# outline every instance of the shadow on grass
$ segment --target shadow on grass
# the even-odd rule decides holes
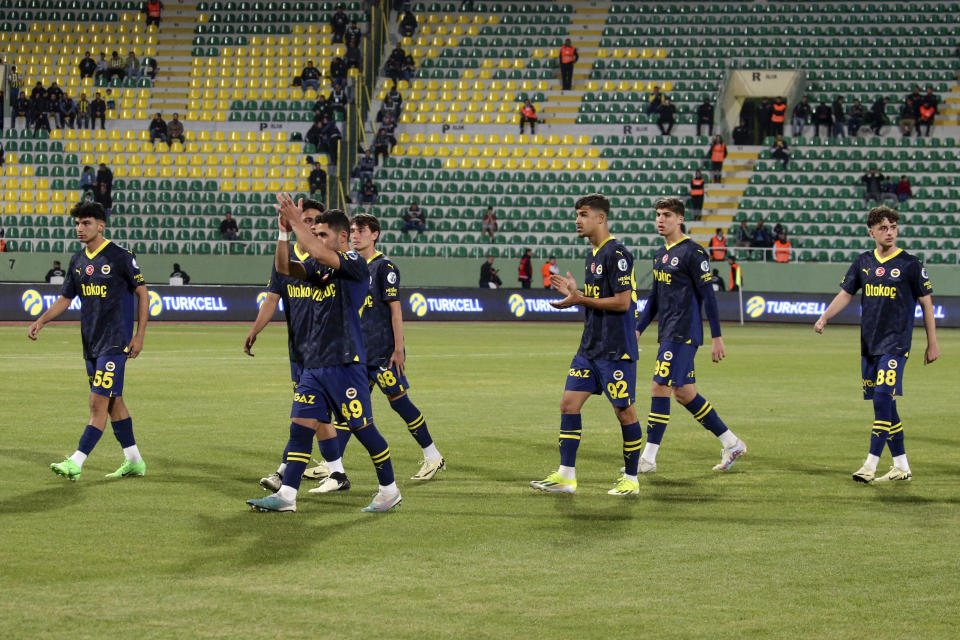
[[[33,463],[46,466],[53,462],[58,462],[64,458],[58,458],[57,454],[46,451],[40,451],[29,449],[5,448],[7,449],[0,448],[0,458],[8,458],[14,460],[19,463]]]
[[[88,499],[91,490],[104,486],[108,483],[89,483],[85,485],[79,485],[63,478],[54,478],[61,484],[29,493],[16,495],[0,500],[0,515],[10,514],[39,513],[74,506]]]

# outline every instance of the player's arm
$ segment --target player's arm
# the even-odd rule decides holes
[[[842,289],[830,303],[824,312],[815,323],[815,332],[822,333],[828,321],[834,317],[846,307],[853,299],[853,295]]]
[[[405,352],[402,319],[402,308],[401,303],[397,300],[393,300],[389,302],[391,321],[395,347],[390,359],[389,366],[396,365],[399,372],[404,374],[405,364]]]
[[[658,294],[656,285],[652,284],[650,293],[647,298],[644,308],[637,321],[636,330],[637,340],[641,335],[656,316],[658,312]]]
[[[927,338],[927,347],[924,356],[924,365],[931,363],[939,358],[940,352],[936,338],[935,323],[935,315],[931,295],[926,295],[919,298],[918,301],[923,311],[924,325]]]
[[[71,299],[61,295],[40,317],[29,326],[28,333],[28,337],[32,340],[37,340],[37,336],[40,330],[48,323],[60,316],[71,304]]]
[[[605,311],[620,312],[625,312],[629,310],[632,303],[632,295],[629,289],[618,292],[612,296],[603,298],[596,298],[588,297],[578,290],[576,282],[572,275],[568,272],[566,276],[551,275],[551,283],[553,287],[565,296],[562,300],[549,302],[554,308],[562,309],[574,306],[583,306]]]
[[[138,301],[137,314],[137,330],[127,348],[127,357],[132,359],[137,357],[142,351],[146,328],[149,316],[149,293],[146,286],[142,284],[135,288],[134,293],[137,297]]]
[[[279,232],[277,244],[275,252],[275,269],[279,274],[302,280],[306,279],[307,275],[302,263],[290,261],[289,234],[291,231],[291,227],[282,215],[278,215],[278,224]]]
[[[244,352],[253,358],[252,348],[258,335],[266,326],[271,320],[277,309],[280,297],[277,293],[268,292],[259,309],[258,314],[253,326],[244,341]]]
[[[302,204],[295,203],[290,195],[281,193],[277,195],[277,208],[280,215],[296,236],[297,244],[320,264],[339,270],[341,266],[340,254],[326,247],[320,239],[313,235],[311,230],[302,220]],[[295,277],[302,277],[291,273]]]
[[[716,298],[710,280],[703,280],[701,276],[702,285],[695,288],[695,296],[702,305],[708,320],[712,337],[711,348],[711,353],[713,362],[720,362],[725,356],[725,346],[721,336],[721,332],[718,307]]]

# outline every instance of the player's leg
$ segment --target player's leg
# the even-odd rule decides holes
[[[321,456],[325,461],[316,467],[306,470],[304,477],[310,478],[320,469],[326,473],[323,477],[317,476],[320,481],[317,487],[310,489],[308,493],[326,493],[342,491],[348,491],[351,485],[343,464],[343,458],[345,447],[351,436],[351,431],[348,423],[343,420],[338,414],[333,414],[331,422],[336,434],[332,441],[319,441]]]
[[[639,494],[639,484],[637,478],[643,435],[643,430],[638,421],[634,404],[635,397],[636,363],[627,361],[617,362],[595,362],[600,373],[603,392],[611,403],[621,427],[623,442],[622,451],[624,464],[623,473],[608,494],[621,496]]]
[[[723,422],[710,402],[698,393],[694,383],[690,382],[674,389],[674,395],[680,404],[686,408],[703,427],[715,435],[722,443],[721,462],[712,468],[716,471],[727,471],[741,457],[747,453],[747,446]]]
[[[116,478],[142,476],[145,474],[146,466],[141,456],[134,437],[132,419],[122,397],[118,396],[110,399],[108,409],[114,434],[122,449],[124,456],[124,461],[116,471],[105,476],[108,478]]]
[[[893,355],[883,355],[862,358],[862,374],[864,389],[864,398],[872,400],[874,411],[874,421],[872,426],[869,453],[862,467],[852,475],[855,481],[867,483],[875,478],[878,463],[885,447],[893,435],[894,425],[900,422],[898,418],[894,420],[895,412],[894,397],[902,392],[902,372],[907,358]],[[893,473],[899,469],[895,460],[894,468],[884,476],[884,481],[895,479],[908,479],[909,467],[904,469],[905,473]],[[898,443],[891,443],[891,451],[901,455],[902,435],[902,423],[896,428],[899,436]],[[905,454],[900,461],[905,464]]]
[[[52,471],[56,474],[75,481],[79,478],[85,461],[102,436],[109,413],[109,408],[114,381],[115,364],[111,371],[106,370],[106,358],[86,360],[86,366],[90,388],[89,405],[90,414],[76,451],[62,462],[49,465]],[[122,391],[122,371],[119,384]]]
[[[423,461],[420,469],[411,479],[424,481],[432,479],[436,474],[445,469],[445,461],[435,444],[423,415],[410,398],[408,392],[410,386],[404,374],[395,365],[388,368],[372,367],[368,368],[368,376],[372,385],[376,384],[387,398],[391,408],[405,422],[410,433],[422,449]]]
[[[689,372],[676,359],[676,355],[685,346],[679,343],[664,341],[659,346],[654,368],[651,389],[651,406],[647,421],[647,440],[641,456],[638,469],[638,473],[654,473],[657,469],[656,458],[665,432],[669,423],[671,407],[670,399],[675,385],[683,385],[686,376]]]
[[[876,479],[877,482],[898,481],[910,481],[912,475],[905,451],[903,426],[897,410],[895,396],[891,405],[891,427],[887,443],[893,458],[893,466],[888,473]]]

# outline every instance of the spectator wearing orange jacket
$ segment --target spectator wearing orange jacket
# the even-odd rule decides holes
[[[529,99],[526,99],[521,107],[520,132],[522,135],[524,132],[524,127],[526,123],[530,123],[530,130],[531,134],[535,134],[535,126],[538,121],[537,113],[536,110]]]
[[[555,256],[550,256],[547,262],[541,267],[541,273],[543,280],[543,287],[546,289],[551,289],[551,275],[559,275],[559,268],[556,264],[556,260]]]

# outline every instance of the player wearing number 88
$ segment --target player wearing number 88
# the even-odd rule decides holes
[[[815,324],[815,331],[822,333],[828,321],[847,306],[861,288],[861,362],[864,398],[873,401],[874,417],[868,456],[861,468],[852,475],[855,481],[869,483],[875,479],[877,466],[885,446],[889,447],[893,460],[893,468],[876,481],[910,480],[912,476],[905,451],[903,429],[896,405],[896,396],[901,395],[904,369],[911,346],[916,304],[922,308],[927,341],[923,364],[929,364],[939,357],[932,300],[932,288],[926,270],[917,258],[897,247],[899,213],[885,206],[870,209],[867,218],[869,234],[875,242],[876,248],[857,257],[841,282],[841,290]]]
[[[60,463],[50,464],[54,473],[74,481],[80,477],[82,466],[101,436],[109,415],[115,436],[123,449],[124,461],[118,469],[106,477],[115,478],[144,475],[145,467],[134,438],[131,418],[122,396],[126,360],[137,357],[141,351],[149,314],[148,307],[149,297],[142,274],[133,254],[103,237],[106,221],[105,211],[98,203],[83,203],[72,208],[77,238],[86,246],[72,257],[60,296],[29,328],[28,336],[35,341],[43,326],[63,313],[77,296],[81,297],[81,331],[84,355],[90,387],[90,417],[75,453]],[[135,316],[137,320],[137,334],[132,333]]]

